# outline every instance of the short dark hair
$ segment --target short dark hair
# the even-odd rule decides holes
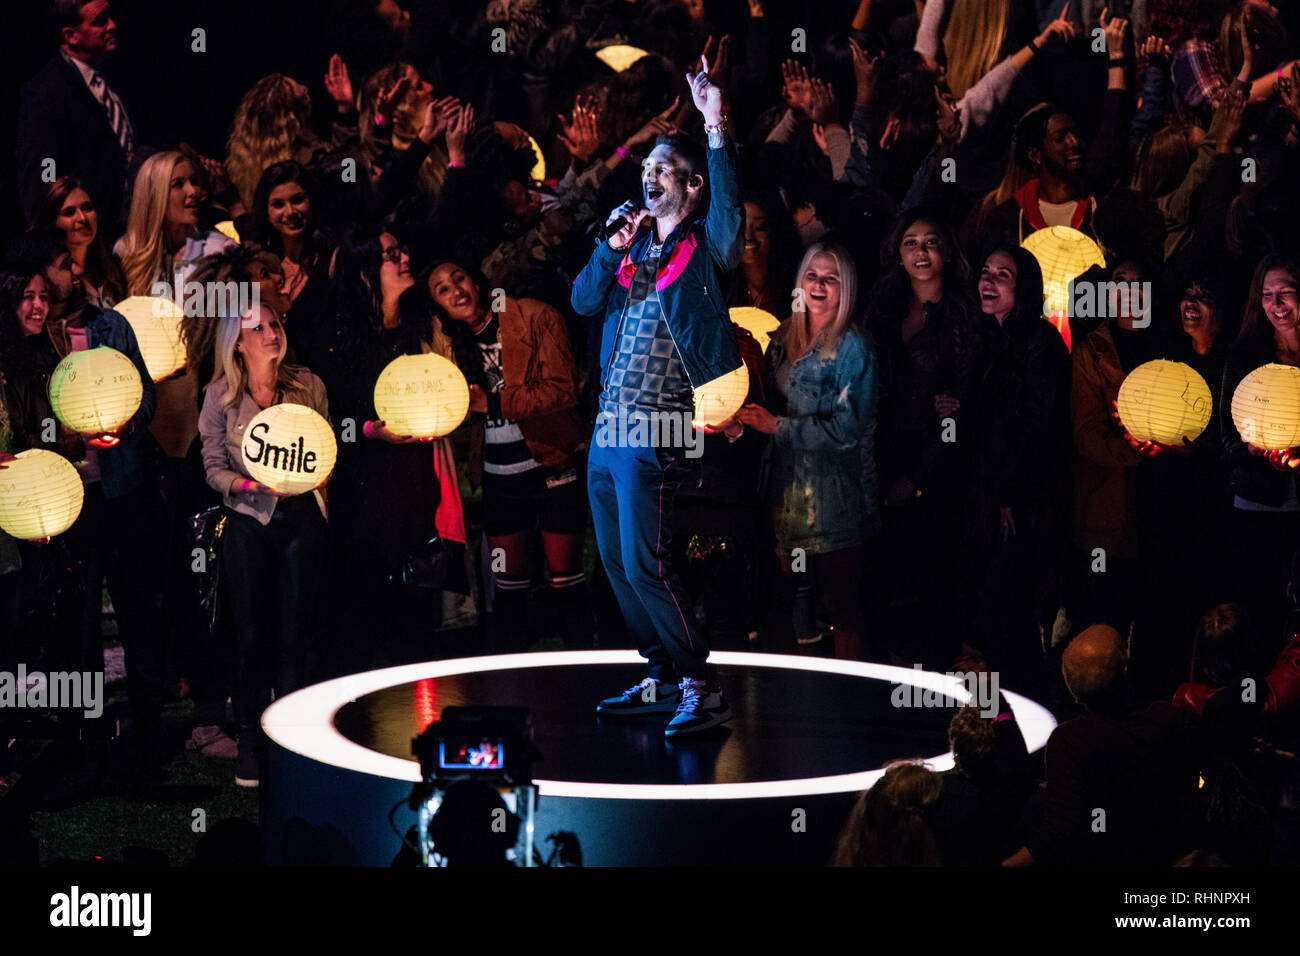
[[[55,33],[60,43],[62,42],[62,31],[66,28],[74,28],[80,25],[82,18],[81,9],[93,0],[51,0],[49,7],[49,18]]]
[[[685,163],[689,170],[689,175],[700,175],[706,187],[708,183],[707,154],[703,147],[695,140],[679,131],[660,135],[655,142],[655,147],[664,146],[668,148]]]
[[[10,258],[21,257],[24,261],[36,263],[43,272],[61,254],[67,251],[66,238],[61,230],[55,225],[44,227],[36,227],[29,230],[11,244],[9,251]]]
[[[1046,139],[1050,118],[1055,115],[1070,115],[1066,110],[1053,103],[1041,102],[1022,115],[1015,128],[1013,139],[1013,155],[1016,162],[1026,169],[1033,168],[1028,155],[1030,149],[1041,149]]]

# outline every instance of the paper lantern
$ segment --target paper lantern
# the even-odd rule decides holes
[[[152,380],[158,382],[186,366],[186,353],[180,332],[183,313],[172,300],[163,297],[147,296],[131,296],[114,307],[127,321],[135,335],[143,358]]]
[[[49,395],[55,416],[71,431],[92,435],[117,431],[127,423],[139,408],[143,392],[142,384],[137,368],[127,356],[116,350],[104,346],[70,353],[56,367],[50,380]]]
[[[1243,378],[1232,396],[1231,405],[1232,418],[1244,442],[1269,450],[1281,450],[1300,446],[1300,369],[1287,365],[1270,363],[1254,370]]]
[[[466,379],[454,363],[434,353],[400,356],[389,363],[379,376],[374,391],[374,401],[377,412],[388,430],[396,434],[423,438],[444,436],[454,431],[465,419],[469,406],[469,393]]]
[[[287,494],[301,494],[309,492],[323,484],[333,470],[337,454],[337,443],[330,424],[315,410],[301,404],[283,403],[268,407],[256,415],[245,428],[241,449],[244,463],[253,479],[277,491]]]
[[[1070,344],[1070,283],[1093,266],[1105,266],[1105,259],[1101,249],[1093,240],[1078,230],[1064,226],[1052,226],[1032,232],[1022,243],[1022,247],[1034,255],[1042,270],[1044,283],[1045,313],[1061,334],[1069,348]]]
[[[770,340],[771,333],[779,327],[780,321],[775,316],[763,309],[755,307],[742,306],[730,308],[729,313],[731,321],[745,329],[758,341],[762,350],[766,353]]]
[[[1125,378],[1119,390],[1117,404],[1120,417],[1129,433],[1138,440],[1177,446],[1200,435],[1209,423],[1213,402],[1211,391],[1199,373],[1186,364],[1165,360],[1153,360],[1138,366]]]
[[[215,224],[214,228],[219,232],[238,243],[240,239],[238,232],[232,220],[223,220]]]
[[[695,412],[692,424],[698,427],[703,426],[710,427],[720,425],[729,419],[741,408],[748,393],[749,385],[748,368],[743,364],[738,368],[694,389]]]
[[[638,60],[647,55],[647,51],[633,46],[622,44],[610,44],[596,51],[596,57],[616,72],[621,72],[627,69]]]
[[[539,183],[544,181],[546,177],[546,166],[544,157],[540,147],[535,139],[529,134],[528,140],[536,161],[534,166],[530,172],[530,178],[535,182]]]
[[[75,467],[63,457],[45,449],[31,449],[20,453],[0,471],[0,528],[15,538],[32,540],[55,536],[68,530],[80,515],[84,497],[83,483]]]

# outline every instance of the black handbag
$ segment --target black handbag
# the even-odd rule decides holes
[[[203,569],[200,573],[199,588],[200,605],[203,610],[209,628],[214,627],[217,614],[220,572],[221,541],[228,519],[228,514],[224,506],[217,505],[192,515],[188,521],[195,538],[195,546],[202,550],[204,560]]]
[[[450,558],[443,539],[435,536],[413,550],[402,563],[397,573],[391,577],[406,588],[422,591],[442,590],[446,582]]]

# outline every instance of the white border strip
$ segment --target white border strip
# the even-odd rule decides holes
[[[414,758],[400,758],[368,749],[343,736],[334,726],[334,716],[344,705],[372,692],[418,680],[498,670],[542,667],[644,663],[635,650],[596,650],[512,654],[416,663],[355,674],[307,687],[274,702],[262,715],[264,733],[280,746],[309,759],[351,771],[415,783],[420,781],[419,764]],[[820,777],[724,784],[653,785],[588,783],[535,779],[541,795],[561,797],[629,800],[734,799],[792,797],[868,790],[885,772],[881,768],[869,771]],[[940,673],[872,663],[760,653],[719,651],[710,654],[710,662],[726,666],[768,667],[826,673],[908,684],[968,702],[970,696],[963,681]],[[1043,747],[1057,723],[1048,710],[1029,698],[1004,690],[1031,753]],[[925,765],[939,772],[954,766],[951,752],[927,759]]]

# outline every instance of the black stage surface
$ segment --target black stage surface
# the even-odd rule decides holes
[[[536,777],[580,783],[681,785],[741,783],[829,776],[873,769],[900,757],[934,757],[948,750],[946,729],[956,707],[899,709],[890,705],[893,684],[843,675],[769,668],[719,667],[719,675],[735,716],[725,727],[694,736],[666,739],[663,731],[672,713],[612,718],[596,716],[597,699],[618,693],[644,677],[644,666],[622,665],[512,669],[425,679],[375,691],[341,707],[333,721],[343,736],[365,747],[403,759],[411,759],[411,742],[444,707],[476,705],[520,706],[529,708],[542,761],[535,766]]]
[[[936,771],[952,766],[945,731],[957,704],[943,693],[965,700],[965,686],[951,676],[890,666],[768,654],[717,652],[711,656],[735,715],[730,724],[695,736],[664,738],[670,714],[598,719],[596,702],[637,683],[645,674],[644,664],[633,650],[525,654],[435,661],[360,673],[305,688],[274,703],[262,717],[272,751],[262,784],[262,826],[272,863],[388,866],[398,854],[404,834],[417,820],[407,801],[420,777],[410,742],[449,706],[526,706],[541,759],[533,771],[539,795],[535,840],[544,853],[546,835],[562,829],[578,835],[586,865],[824,866],[857,794],[873,785],[891,759],[922,758]],[[1055,723],[1042,706],[1004,689],[1030,751],[1042,748]]]

